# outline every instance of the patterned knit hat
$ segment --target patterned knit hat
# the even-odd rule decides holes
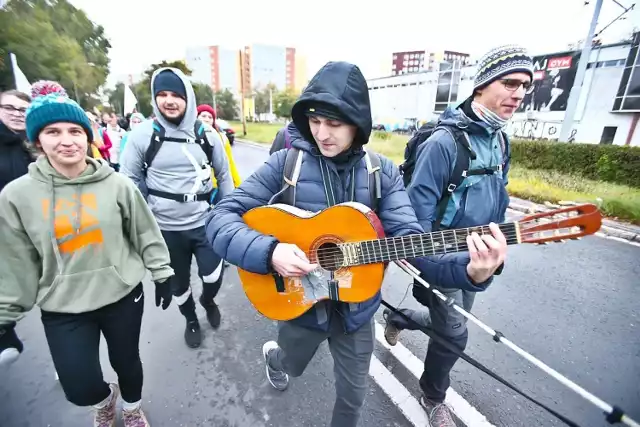
[[[533,63],[532,59],[524,48],[516,45],[506,45],[492,49],[481,58],[478,64],[478,68],[474,80],[474,91],[482,87],[486,86],[503,76],[513,73],[519,72],[528,73],[533,80]]]
[[[74,123],[82,126],[87,134],[89,142],[93,140],[93,133],[91,123],[87,115],[81,107],[74,101],[68,98],[66,91],[57,82],[42,81],[32,86],[32,92],[33,100],[26,113],[26,131],[29,141],[34,142],[36,141],[41,130],[45,127],[53,123],[64,122]]]

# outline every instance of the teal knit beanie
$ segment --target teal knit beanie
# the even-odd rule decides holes
[[[74,101],[66,96],[66,93],[60,92],[52,92],[35,97],[27,110],[26,117],[26,131],[29,141],[34,142],[37,140],[39,134],[43,128],[53,123],[66,122],[78,124],[83,127],[88,137],[88,141],[93,141],[93,133],[91,124],[87,115],[81,107]]]

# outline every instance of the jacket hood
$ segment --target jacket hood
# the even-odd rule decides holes
[[[357,126],[358,131],[354,140],[354,144],[362,145],[368,142],[372,128],[372,118],[368,86],[365,78],[357,66],[346,62],[329,62],[317,72],[292,108],[292,119],[303,138],[310,142],[314,142],[305,112],[305,107],[312,103],[326,103],[337,109]]]
[[[190,81],[181,70],[175,68],[165,67],[157,69],[152,75],[150,85],[152,97],[151,101],[154,114],[159,123],[166,129],[189,131],[187,130],[193,130],[195,122],[197,118],[197,109],[195,93]],[[177,126],[164,118],[157,105],[153,92],[154,82],[157,75],[165,70],[169,70],[178,76],[181,80],[185,88],[187,96],[186,101],[186,109],[181,123]]]
[[[35,162],[30,164],[28,171],[30,177],[40,182],[53,183],[53,186],[70,185],[81,185],[104,180],[110,175],[115,172],[104,160],[86,157],[86,161],[88,165],[87,169],[78,177],[70,179],[56,171],[45,156],[40,156]]]

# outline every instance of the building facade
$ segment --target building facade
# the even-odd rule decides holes
[[[638,48],[640,33],[636,33],[633,41],[594,48],[591,52],[569,139],[577,142],[625,145],[640,145],[640,129],[636,130],[640,115],[640,66]],[[432,70],[368,80],[374,122],[392,128],[408,120],[432,120],[448,106],[463,101],[472,94],[476,65],[465,65],[454,57],[455,62],[440,61]],[[566,51],[534,56],[534,89],[532,94],[526,95],[521,106],[507,127],[509,135],[525,138],[557,139],[564,120],[569,94],[573,86],[581,51]]]
[[[392,54],[391,73],[392,76],[427,71],[434,71],[440,62],[445,61],[453,63],[455,61],[463,65],[468,65],[470,61],[470,54],[451,51],[435,52],[429,52],[425,50],[418,51],[413,51],[395,52]]]
[[[214,91],[228,89],[238,95],[243,87],[246,96],[250,96],[251,91],[255,88],[273,84],[280,90],[302,88],[307,82],[306,58],[293,48],[258,44],[253,44],[238,51],[224,48],[220,46],[204,46],[188,48],[185,55],[187,67],[192,70],[192,81],[210,85]]]

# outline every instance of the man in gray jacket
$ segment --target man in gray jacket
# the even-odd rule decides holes
[[[206,238],[204,224],[212,200],[215,195],[211,177],[213,171],[220,196],[224,197],[234,189],[223,144],[216,132],[208,131],[197,122],[196,101],[192,85],[181,71],[173,68],[160,68],[151,77],[152,103],[156,119],[141,123],[129,135],[126,151],[121,160],[121,172],[133,180],[145,195],[170,251],[171,265],[175,272],[173,294],[187,322],[185,333],[186,344],[192,348],[200,347],[202,338],[190,284],[191,256],[195,256],[203,286],[200,303],[206,309],[208,321],[214,329],[220,325],[220,312],[214,299],[221,286],[223,269],[221,259],[213,251]]]

